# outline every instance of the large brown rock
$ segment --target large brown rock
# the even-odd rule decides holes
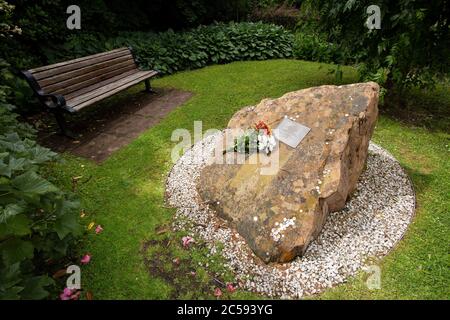
[[[311,241],[319,234],[329,212],[343,208],[348,197],[355,188],[366,161],[369,142],[374,129],[378,113],[378,100],[379,86],[373,82],[339,86],[320,86],[288,93],[277,99],[264,99],[257,106],[244,108],[235,114],[229,122],[229,128],[249,128],[260,120],[270,123],[273,129],[286,116],[312,129],[296,149],[279,142],[279,168],[271,175],[262,175],[260,170],[264,166],[259,162],[254,164],[249,160],[262,154],[250,154],[245,164],[211,164],[203,169],[197,187],[202,200],[210,204],[222,218],[229,220],[246,240],[256,255],[266,262],[286,262],[304,253]],[[278,156],[273,154],[268,157]]]

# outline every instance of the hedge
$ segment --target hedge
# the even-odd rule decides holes
[[[132,32],[120,33],[117,37],[109,38],[99,35],[88,34],[73,36],[61,47],[46,53],[50,63],[109,50],[124,46],[131,46],[134,50],[138,61],[142,68],[159,70],[163,74],[169,74],[179,71],[200,68],[212,64],[220,64],[245,60],[262,60],[278,58],[288,58],[293,57],[292,45],[294,36],[282,26],[260,23],[218,23],[207,26],[201,26],[186,32],[175,32],[171,30],[162,33]]]

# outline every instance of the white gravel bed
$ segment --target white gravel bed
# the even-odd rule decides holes
[[[282,265],[271,264],[266,265],[255,256],[242,237],[224,221],[216,216],[212,210],[197,202],[199,198],[196,189],[196,181],[207,160],[212,156],[212,150],[221,133],[206,138],[196,144],[181,157],[170,172],[166,187],[168,204],[177,208],[173,226],[177,230],[187,230],[194,238],[199,237],[208,243],[213,255],[217,250],[215,246],[218,241],[223,244],[222,254],[226,260],[226,264],[242,283],[242,289],[264,294],[270,297],[295,298],[320,293],[325,289],[346,281],[346,279],[369,265],[369,261],[386,255],[404,235],[415,211],[415,195],[410,180],[394,157],[376,144],[370,143],[366,170],[362,174],[355,193],[344,209],[330,214],[318,238],[311,243],[304,256]]]

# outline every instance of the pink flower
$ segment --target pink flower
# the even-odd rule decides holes
[[[60,297],[60,300],[65,300],[63,301],[70,300],[70,296],[67,296],[62,293],[61,293],[59,297]]]
[[[227,291],[231,293],[235,291],[236,290],[236,286],[235,288],[232,283],[227,283]]]
[[[88,254],[86,254],[86,255],[82,257],[81,262],[81,263],[85,265],[89,263],[91,259],[91,256]]]
[[[61,300],[70,300],[70,298],[71,300],[72,290],[66,287],[60,295],[61,296],[59,296]]]
[[[79,291],[75,292],[72,296],[71,294],[71,298],[70,296],[71,300],[78,300],[81,294],[81,291]]]
[[[214,296],[218,297],[222,296],[222,292],[220,288],[216,287],[218,288],[215,288],[214,292]]]
[[[97,225],[95,229],[95,233],[98,234],[102,232],[103,230],[102,226],[101,225]]]
[[[75,290],[72,290],[66,287],[60,295],[61,296],[59,296],[61,300],[78,300],[81,293],[81,292],[74,289]]]
[[[189,248],[190,244],[194,243],[195,241],[192,237],[188,236],[186,236],[182,238],[182,244],[184,248]]]

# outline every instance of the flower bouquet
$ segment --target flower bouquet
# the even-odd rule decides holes
[[[276,145],[276,141],[269,126],[263,121],[259,121],[254,127],[249,129],[241,136],[237,137],[234,141],[233,147],[223,152],[224,154],[229,151],[241,153],[250,154],[256,152],[263,152],[269,155],[274,149]]]

